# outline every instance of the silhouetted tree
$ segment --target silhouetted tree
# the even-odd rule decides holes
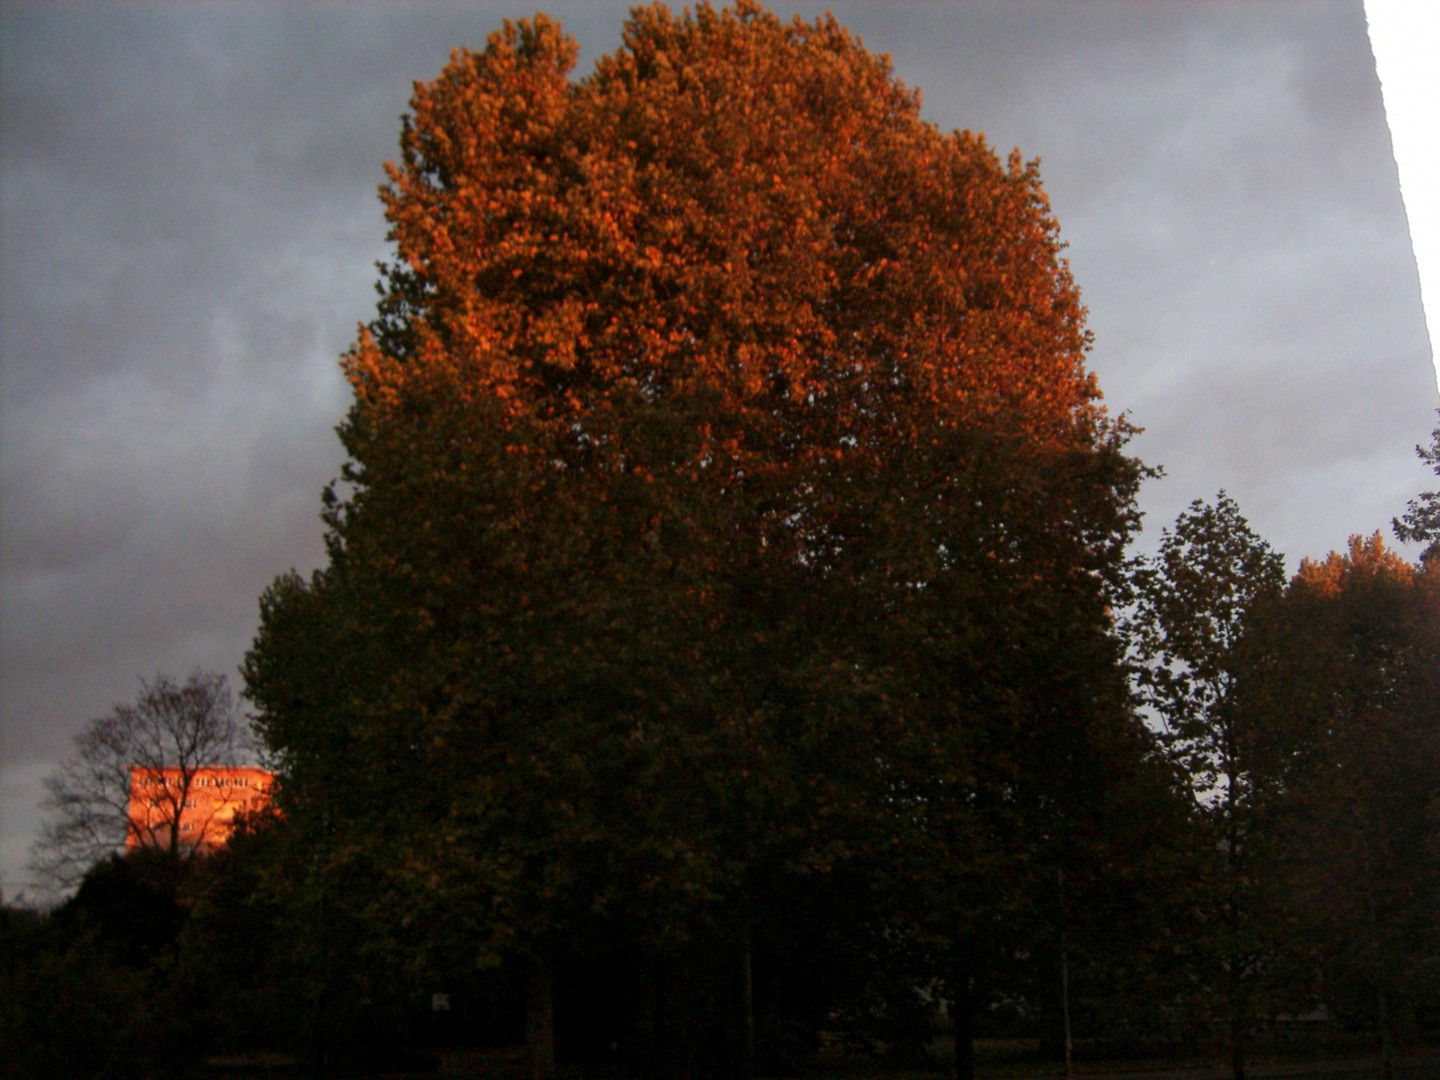
[[[1256,1018],[1267,1009],[1266,993],[1276,989],[1277,956],[1285,955],[1281,916],[1273,909],[1284,889],[1275,887],[1280,869],[1267,830],[1277,778],[1258,752],[1264,719],[1238,702],[1235,690],[1245,671],[1247,638],[1258,610],[1277,601],[1285,582],[1283,560],[1248,524],[1235,501],[1222,491],[1212,505],[1196,500],[1163,535],[1157,558],[1139,574],[1138,612],[1132,625],[1142,692],[1162,725],[1161,739],[1173,761],[1187,778],[1208,833],[1199,867],[1206,880],[1199,897],[1209,911],[1205,922],[1214,929],[1213,949],[1223,968],[1217,974],[1228,1023],[1232,1073],[1236,1080],[1245,1076],[1247,1038]],[[1212,851],[1219,859],[1207,866]]]
[[[1394,532],[1399,540],[1411,542],[1430,542],[1425,551],[1425,557],[1440,557],[1440,491],[1423,492],[1409,503],[1405,515],[1392,521]],[[1416,452],[1422,459],[1440,476],[1440,425],[1433,432],[1430,447],[1416,446]]]
[[[246,752],[248,730],[237,710],[224,675],[195,671],[182,683],[165,674],[143,682],[135,702],[115,705],[108,714],[91,722],[74,740],[74,750],[45,782],[46,795],[42,807],[49,816],[31,852],[31,869],[50,890],[63,891],[74,887],[89,869],[129,843],[161,848],[175,855],[189,855],[181,833],[181,811],[191,795],[191,783],[199,770],[208,766],[239,764]],[[155,804],[141,820],[130,814],[132,769],[158,779],[171,768],[178,783],[153,785],[150,795]]]

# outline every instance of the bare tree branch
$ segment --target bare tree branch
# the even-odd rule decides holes
[[[42,806],[49,818],[31,851],[30,868],[42,888],[58,894],[73,888],[93,865],[124,846],[154,846],[188,858],[194,852],[181,834],[181,819],[198,771],[209,767],[242,765],[250,756],[248,730],[239,713],[225,675],[196,671],[183,683],[164,673],[141,683],[141,692],[133,703],[118,704],[76,736],[74,750],[45,782],[46,793]],[[132,774],[146,792],[147,814],[131,814]]]

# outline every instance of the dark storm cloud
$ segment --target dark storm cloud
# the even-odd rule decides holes
[[[399,112],[406,82],[392,79],[388,103],[360,84],[328,103],[321,118],[306,111],[322,77],[305,58],[321,37],[247,12],[212,10],[184,20],[165,10],[57,8],[23,12],[6,28],[5,97],[3,374],[5,417],[0,474],[4,503],[5,884],[13,889],[17,843],[29,806],[10,800],[11,769],[33,786],[36,759],[53,760],[85,721],[134,691],[136,676],[200,665],[232,670],[253,624],[257,593],[278,570],[318,558],[317,494],[340,458],[330,430],[345,404],[334,359],[363,313],[383,230],[372,192],[387,148],[368,111]]]
[[[1146,494],[1153,536],[1187,501],[1229,487],[1265,534],[1294,558],[1342,544],[1349,530],[1379,528],[1425,477],[1410,448],[1427,430],[1435,403],[1416,281],[1360,5],[1161,5],[1112,5],[1100,19],[1089,4],[1054,11],[1053,49],[1030,52],[1023,106],[999,118],[997,128],[1043,158],[1043,170],[1097,334],[1093,362],[1114,408],[1129,409],[1148,433],[1135,444],[1140,455],[1170,472]],[[1368,468],[1369,483],[1356,483],[1356,462]]]
[[[3,268],[0,315],[4,423],[0,428],[0,537],[5,551],[0,636],[4,744],[0,786],[0,879],[13,894],[33,827],[39,780],[86,721],[135,693],[137,677],[198,666],[233,672],[254,630],[258,594],[278,572],[320,560],[319,491],[338,470],[341,453],[332,431],[347,403],[336,360],[373,306],[374,261],[385,254],[384,225],[375,196],[414,79],[432,77],[456,45],[482,43],[501,15],[469,5],[439,6],[123,5],[51,4],[2,10]],[[594,6],[574,20],[600,48],[612,48],[624,11]]]
[[[1,275],[0,280],[0,542],[0,670],[5,744],[0,772],[0,878],[17,889],[40,779],[87,720],[135,693],[137,676],[202,666],[233,672],[255,628],[257,595],[278,572],[321,559],[318,494],[341,460],[333,430],[347,404],[336,360],[373,309],[373,261],[384,256],[384,225],[375,196],[413,80],[433,78],[454,46],[479,46],[501,19],[545,6],[582,42],[581,73],[617,43],[626,4],[537,5],[531,4],[12,5],[0,8]],[[1146,492],[1152,538],[1189,500],[1229,488],[1260,530],[1296,560],[1383,525],[1428,479],[1410,449],[1430,431],[1436,399],[1401,205],[1359,3],[1025,3],[834,4],[837,16],[924,93],[925,115],[940,127],[983,130],[998,151],[1037,156],[1096,332],[1093,361],[1111,406],[1146,428],[1136,452],[1170,474]],[[795,4],[809,17],[826,5]]]

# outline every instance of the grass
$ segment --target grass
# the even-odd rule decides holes
[[[1249,1058],[1256,1080],[1272,1076],[1290,1080],[1379,1080],[1381,1072],[1373,1040],[1363,1037],[1327,1036],[1297,1040],[1258,1042]],[[1142,1076],[1149,1080],[1165,1077],[1187,1080],[1225,1076],[1223,1048],[1216,1044],[1188,1052],[1173,1046],[1130,1046],[1108,1056],[1102,1052],[1115,1047],[1083,1040],[1075,1045],[1075,1078]],[[821,1052],[811,1064],[794,1075],[794,1080],[931,1080],[948,1075],[951,1048],[943,1038],[932,1046],[932,1067],[904,1066],[844,1051],[844,1047],[832,1046]],[[1057,1080],[1064,1075],[1063,1063],[1042,1054],[1039,1039],[989,1039],[976,1041],[977,1080]],[[387,1072],[374,1074],[367,1080],[419,1080],[424,1076],[522,1080],[526,1075],[522,1050],[514,1049],[450,1054],[440,1072]],[[251,1067],[220,1068],[206,1074],[213,1080],[312,1080],[297,1062],[253,1062]],[[1435,1080],[1440,1077],[1440,1048],[1410,1048],[1398,1055],[1395,1080]],[[628,1073],[589,1067],[561,1066],[558,1080],[628,1080]]]

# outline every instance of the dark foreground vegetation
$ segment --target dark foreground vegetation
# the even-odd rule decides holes
[[[1224,494],[1181,515],[1152,559],[1131,556],[1146,466],[1128,454],[1129,425],[1106,412],[1085,359],[1090,337],[1035,164],[922,122],[917,96],[832,20],[790,24],[743,2],[734,11],[637,9],[616,52],[574,81],[575,45],[547,18],[508,26],[416,90],[383,195],[396,258],[382,268],[378,312],[343,362],[355,398],[339,430],[348,462],[325,502],[327,565],[274,581],[243,671],[256,732],[277,772],[275,803],[209,858],[143,850],[94,865],[72,900],[48,916],[7,912],[3,1030],[7,1067],[40,1078],[214,1075],[263,1051],[302,1076],[403,1074],[445,1061],[530,1075],[748,1077],[867,1062],[973,1077],[1038,1066],[983,1057],[996,1039],[1032,1040],[1052,1075],[1078,1056],[1223,1060],[1235,1079],[1309,1027],[1370,1042],[1379,1062],[1440,1029],[1440,498],[1422,495],[1396,526],[1402,540],[1431,543],[1417,564],[1364,537],[1293,575]]]
[[[1247,599],[1224,665],[1206,669],[1199,654],[1183,669],[1137,663],[1137,680],[1166,718],[1130,779],[1105,795],[1125,810],[1086,840],[1103,858],[1079,856],[1050,872],[974,877],[974,894],[939,898],[916,892],[928,871],[908,868],[890,842],[813,867],[769,865],[750,874],[745,920],[701,897],[690,922],[654,929],[619,904],[581,933],[551,932],[544,964],[499,947],[472,952],[475,928],[398,905],[379,870],[349,866],[283,815],[254,817],[212,855],[143,848],[94,865],[71,900],[49,913],[4,908],[0,1026],[9,1074],[47,1078],[254,1075],[397,1075],[455,1068],[477,1075],[700,1076],[952,1072],[984,1076],[1056,1075],[1070,1031],[1075,1068],[1181,1069],[1225,1059],[1229,1076],[1279,1061],[1372,1058],[1377,1075],[1423,1075],[1435,1058],[1413,1056],[1440,1033],[1436,815],[1440,604],[1436,559],[1407,565],[1371,538]],[[1211,588],[1226,580],[1217,550],[1264,552],[1224,498],[1185,514],[1150,569],[1161,579],[1182,544]],[[922,916],[961,904],[995,919],[993,933],[956,944],[922,933]],[[1210,725],[1159,695],[1224,674]],[[968,966],[969,1011],[955,1008],[946,974],[957,947]],[[1176,764],[1203,761],[1204,739],[1241,748],[1203,773]],[[1171,582],[1150,595],[1165,598],[1185,587]],[[458,905],[451,919],[480,918]]]
[[[278,907],[254,873],[268,841],[256,832],[215,857],[191,863],[182,882],[179,863],[164,853],[142,852],[95,867],[74,899],[46,916],[13,908],[5,912],[3,1007],[4,1075],[35,1078],[146,1077],[247,1080],[273,1077],[532,1076],[534,1063],[526,1045],[526,986],[505,966],[463,977],[417,979],[412,963],[346,931],[347,918],[325,927],[302,927]],[[554,990],[556,1075],[575,1080],[612,1080],[619,1077],[745,1077],[744,955],[711,941],[664,956],[615,955],[557,964]],[[887,1080],[951,1074],[955,1031],[941,1009],[896,985],[882,986],[863,954],[813,928],[780,942],[756,942],[752,955],[755,1070],[757,1074]],[[1207,1077],[1228,1054],[1228,1036],[1210,1001],[1184,1007],[1098,997],[1095,989],[1076,984],[1071,1008],[1077,1032],[1070,1055],[1076,1075],[1148,1072]],[[1383,1069],[1373,1010],[1355,1009],[1253,1019],[1253,1075],[1349,1075],[1368,1062],[1377,1078]],[[975,1075],[998,1078],[1058,1077],[1064,1074],[1063,1020],[1045,1002],[1059,987],[1037,988],[1034,1003],[987,1008],[972,1028]],[[1421,1077],[1440,1067],[1434,1003],[1396,1000],[1396,1076]],[[1302,1062],[1317,1062],[1314,1072],[1292,1072]],[[1363,997],[1371,987],[1353,986],[1349,997]]]

